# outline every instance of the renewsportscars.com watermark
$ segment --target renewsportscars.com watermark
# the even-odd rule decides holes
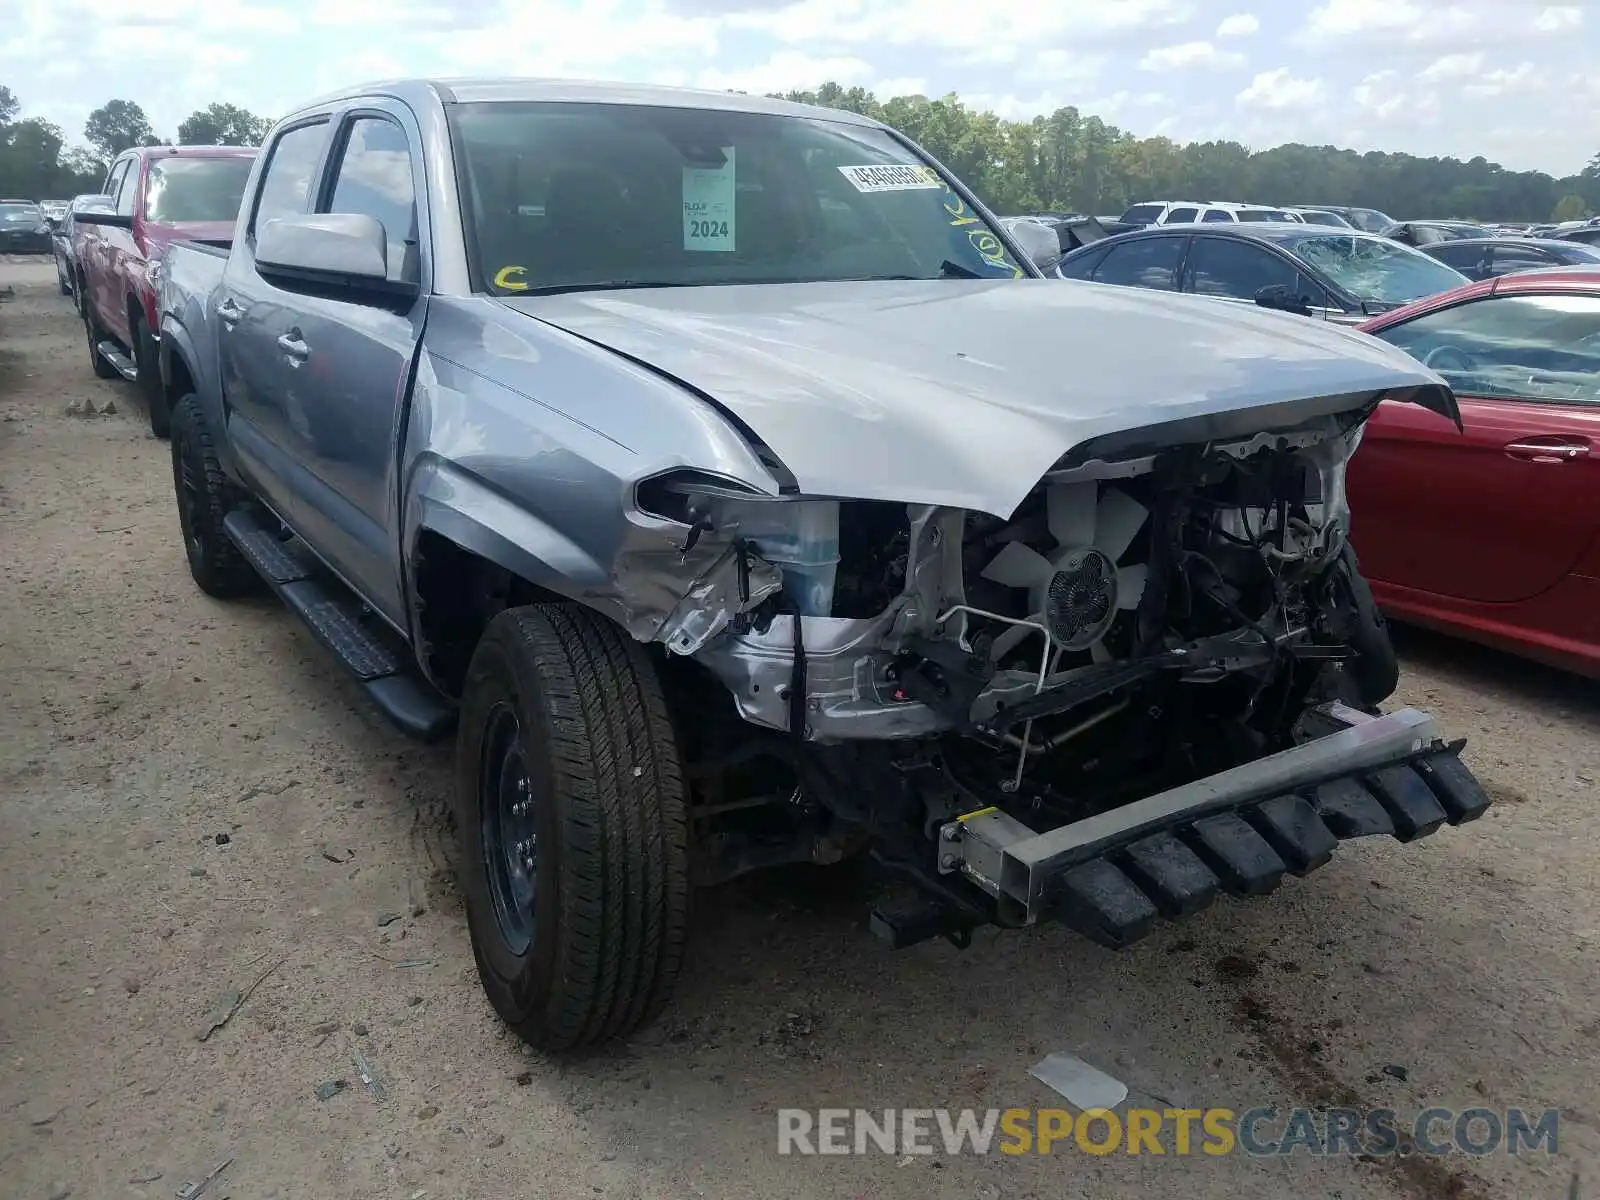
[[[1092,1154],[1246,1156],[1412,1155],[1558,1153],[1559,1111],[1425,1108],[1407,1122],[1393,1109],[1287,1108],[1265,1106],[1239,1111],[1228,1108],[1092,1110],[1076,1113],[1062,1108],[957,1109],[780,1109],[777,1114],[777,1148],[780,1155],[867,1155],[1049,1154],[1058,1151]]]

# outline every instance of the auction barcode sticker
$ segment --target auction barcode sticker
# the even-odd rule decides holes
[[[906,164],[841,165],[838,169],[857,190],[864,193],[909,190],[936,189],[943,187],[943,182],[935,170],[929,166]]]

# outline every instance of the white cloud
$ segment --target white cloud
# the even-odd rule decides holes
[[[1470,96],[1495,97],[1513,93],[1525,93],[1543,91],[1547,82],[1532,62],[1524,61],[1513,68],[1495,70],[1482,77],[1478,82],[1467,85],[1464,90]]]
[[[1482,71],[1484,56],[1481,52],[1447,55],[1436,60],[1423,70],[1418,77],[1423,83],[1440,83],[1476,77]]]
[[[1584,17],[1582,9],[1577,6],[1555,6],[1544,8],[1534,22],[1535,29],[1541,33],[1552,33],[1569,32],[1582,26]]]
[[[870,89],[881,101],[900,96],[928,95],[930,90],[928,81],[925,77],[909,76],[901,76],[877,80]]]
[[[1228,16],[1217,26],[1216,33],[1217,38],[1240,37],[1247,36],[1257,33],[1260,27],[1259,19],[1253,13],[1241,13]]]
[[[1196,67],[1224,68],[1242,66],[1246,60],[1243,54],[1219,51],[1209,42],[1197,41],[1153,49],[1145,54],[1138,63],[1140,69],[1148,71],[1166,71]]]
[[[1249,86],[1237,94],[1236,103],[1241,107],[1274,110],[1301,108],[1320,102],[1326,94],[1326,87],[1320,79],[1305,79],[1294,77],[1286,66],[1274,70],[1258,73]]]
[[[863,84],[873,73],[872,65],[859,57],[841,57],[815,58],[793,51],[781,51],[760,65],[732,71],[709,68],[694,76],[694,86],[715,90],[729,90],[760,94],[812,88],[823,81],[833,81],[848,87]]]

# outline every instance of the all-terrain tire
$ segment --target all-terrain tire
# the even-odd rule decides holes
[[[665,1002],[682,963],[690,909],[688,821],[680,755],[658,675],[642,647],[612,624],[579,605],[550,604],[509,609],[493,618],[473,654],[463,690],[458,729],[456,809],[462,882],[479,977],[493,1008],[523,1040],[548,1051],[578,1050],[627,1033],[653,1018]],[[501,813],[507,775],[501,744],[514,737],[529,798],[538,859],[530,881],[532,922],[514,938],[502,913],[506,875],[496,875],[496,843],[505,841]]]
[[[134,327],[135,356],[139,386],[148,411],[151,433],[158,438],[170,437],[171,411],[169,401],[162,383],[156,342],[142,319]]]
[[[172,412],[170,444],[179,521],[191,575],[201,590],[216,598],[230,598],[258,592],[265,584],[228,536],[222,520],[247,498],[223,472],[200,403],[193,394],[184,396]]]
[[[92,369],[96,377],[102,379],[116,379],[121,377],[119,372],[98,352],[98,344],[105,338],[93,315],[92,305],[85,300],[81,306],[89,355]]]

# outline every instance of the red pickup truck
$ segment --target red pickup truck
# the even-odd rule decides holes
[[[155,297],[161,259],[172,240],[229,241],[257,149],[226,146],[159,146],[128,149],[113,161],[101,191],[114,199],[114,211],[77,214],[74,259],[91,365],[98,378],[122,378],[138,384],[145,398],[153,431],[159,438],[168,434],[169,407],[160,385],[157,346],[158,320]]]

